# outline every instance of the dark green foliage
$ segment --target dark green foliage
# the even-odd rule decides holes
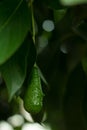
[[[16,102],[15,102],[17,97],[21,97],[24,101],[24,106],[27,111],[31,113],[34,120],[40,122],[42,121],[43,116],[45,111],[47,114],[47,118],[45,122],[50,124],[53,130],[87,130],[87,68],[87,0],[33,0],[1,0],[0,3],[0,107],[0,120],[7,119],[11,115],[20,111],[19,108],[15,110]],[[51,20],[54,25],[54,29],[50,32],[43,29],[43,24],[45,20]],[[38,69],[34,65],[35,63],[38,67]],[[43,92],[45,96],[43,101]],[[48,29],[49,23],[47,27]]]

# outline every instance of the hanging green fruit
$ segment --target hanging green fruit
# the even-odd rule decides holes
[[[42,91],[41,84],[40,76],[38,70],[37,66],[35,65],[32,70],[32,71],[29,83],[28,88],[25,94],[24,101],[24,106],[25,110],[32,114],[36,114],[40,112],[42,108],[43,104],[43,97],[44,95]]]

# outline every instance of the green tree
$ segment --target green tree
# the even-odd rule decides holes
[[[14,114],[20,112],[19,106],[20,102],[19,98],[23,100],[25,109],[30,112],[34,120],[41,123],[45,112],[47,113],[47,117],[45,121],[49,123],[53,130],[87,130],[87,95],[86,97],[87,89],[87,0],[34,0],[1,0],[0,3],[0,120],[6,120],[9,116]],[[34,72],[35,66],[37,70]]]

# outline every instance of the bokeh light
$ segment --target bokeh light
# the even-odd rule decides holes
[[[4,121],[1,121],[0,124],[0,130],[13,130],[13,127],[8,123]]]
[[[65,54],[69,53],[68,52],[68,49],[66,44],[61,44],[60,47],[60,51]]]
[[[47,37],[43,36],[39,36],[38,41],[38,51],[37,49],[38,53],[42,52],[45,47],[47,46],[48,42],[48,41]]]
[[[19,127],[24,123],[24,119],[21,115],[17,114],[13,116],[8,118],[8,122],[14,127]]]
[[[53,31],[55,27],[54,26],[54,22],[51,20],[45,20],[42,25],[42,27],[45,31],[49,32]]]

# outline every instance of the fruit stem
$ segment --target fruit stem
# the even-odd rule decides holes
[[[32,23],[32,38],[35,45],[35,23],[34,14],[33,1],[33,0],[30,1],[31,11]]]

